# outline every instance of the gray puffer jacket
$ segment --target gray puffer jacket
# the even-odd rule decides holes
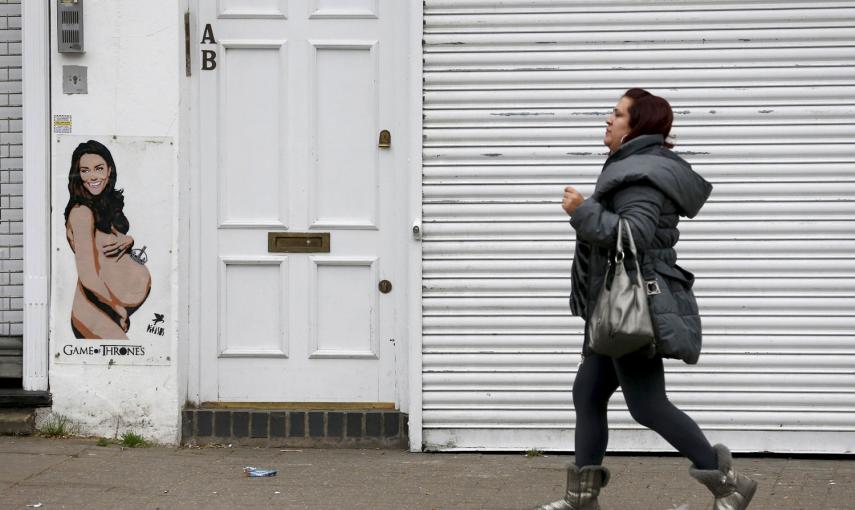
[[[690,364],[697,363],[701,345],[701,324],[696,301],[692,289],[694,275],[676,265],[677,257],[674,247],[679,239],[679,216],[694,217],[710,195],[713,186],[695,172],[688,163],[663,145],[664,139],[661,135],[643,135],[624,144],[608,158],[599,177],[593,194],[581,204],[571,216],[570,222],[576,232],[577,241],[572,273],[571,311],[587,321],[604,281],[610,251],[616,245],[617,227],[620,217],[628,221],[637,247],[645,281],[657,280],[661,293],[649,296],[656,332],[656,352],[659,356],[680,359]],[[587,354],[587,327],[583,354]]]

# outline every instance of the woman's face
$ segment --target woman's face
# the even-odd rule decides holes
[[[629,123],[629,108],[632,104],[632,99],[625,96],[620,99],[607,119],[607,127],[604,138],[604,144],[609,147],[610,152],[614,152],[620,147],[623,137],[629,133],[631,129]]]
[[[78,169],[85,188],[94,196],[99,195],[107,185],[111,173],[111,169],[103,158],[96,154],[85,154],[79,159]]]

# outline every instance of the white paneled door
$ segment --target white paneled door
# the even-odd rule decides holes
[[[396,0],[221,0],[199,2],[197,50],[194,73],[199,73],[201,252],[198,257],[201,291],[200,334],[200,397],[202,401],[285,402],[396,402],[396,359],[406,302],[403,248],[407,233],[403,217],[406,158],[404,153],[405,75],[406,44],[404,3]],[[389,140],[381,140],[381,131],[389,131]]]

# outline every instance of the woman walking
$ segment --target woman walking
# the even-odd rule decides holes
[[[576,412],[575,463],[568,468],[565,498],[539,508],[546,510],[599,510],[598,493],[609,482],[609,471],[601,465],[608,443],[607,405],[612,394],[620,386],[633,419],[656,432],[693,463],[689,473],[708,488],[714,496],[713,510],[745,510],[756,489],[756,482],[733,470],[730,452],[723,444],[711,445],[695,422],[668,400],[665,389],[663,357],[674,358],[696,364],[700,349],[700,320],[692,289],[693,275],[677,266],[674,247],[679,237],[679,216],[694,217],[708,198],[713,186],[692,170],[690,165],[670,150],[673,146],[668,140],[674,113],[666,100],[634,87],[624,94],[608,119],[604,143],[611,149],[592,196],[586,200],[574,187],[566,187],[562,205],[575,229],[577,242],[572,271],[572,291],[570,302],[572,312],[586,321],[583,357],[573,388],[573,401]],[[638,250],[642,273],[650,294],[658,294],[651,305],[656,339],[650,346],[615,359],[592,351],[589,346],[588,321],[605,280],[610,249],[616,246],[619,220],[627,221]]]

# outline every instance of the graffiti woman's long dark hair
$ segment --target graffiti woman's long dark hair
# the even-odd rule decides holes
[[[129,222],[123,212],[124,203],[123,190],[115,188],[117,177],[117,170],[112,155],[106,146],[94,140],[90,140],[84,143],[79,144],[72,154],[71,165],[68,177],[68,189],[70,197],[64,213],[67,224],[70,212],[75,205],[86,205],[93,213],[97,230],[107,233],[112,233],[113,227],[122,234],[126,234],[129,229]],[[82,156],[87,154],[94,154],[103,158],[111,170],[106,187],[99,195],[92,195],[85,187],[80,174],[79,163]]]

